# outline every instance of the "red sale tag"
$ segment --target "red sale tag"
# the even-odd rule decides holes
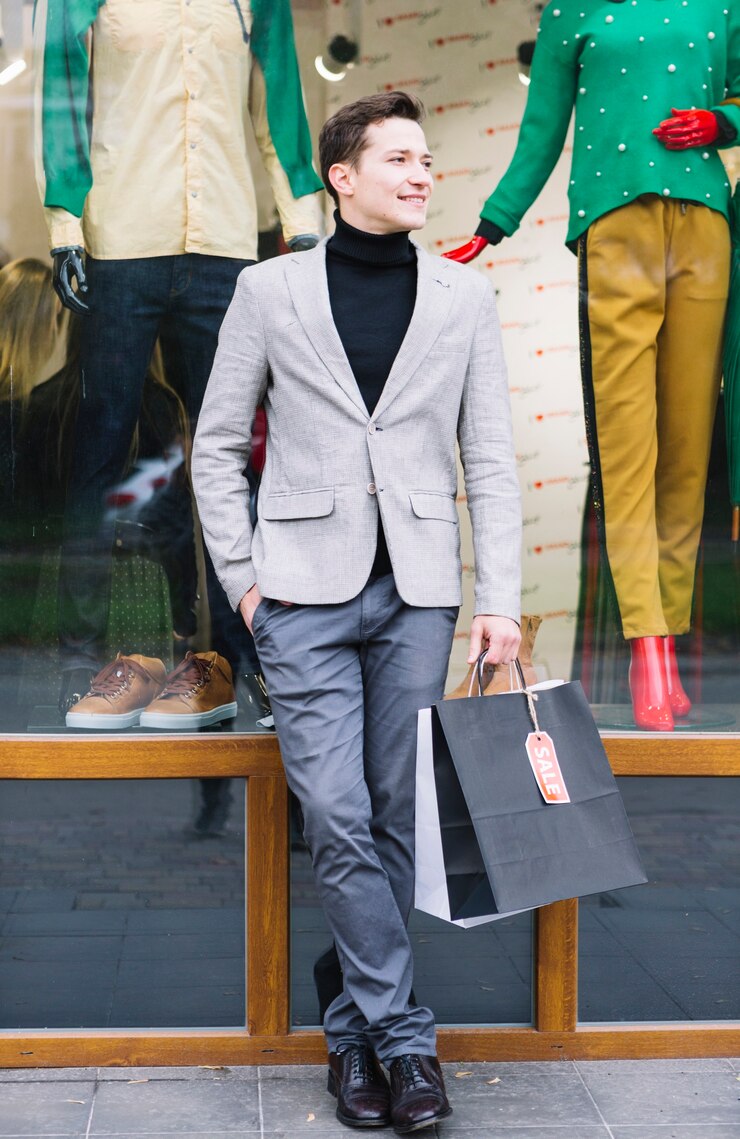
[[[549,804],[562,804],[571,802],[561,771],[552,739],[546,732],[531,732],[527,737],[526,746],[527,754],[539,788],[545,802]]]

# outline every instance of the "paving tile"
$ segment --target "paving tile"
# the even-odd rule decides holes
[[[229,986],[221,985],[196,987],[187,985],[176,988],[151,988],[147,985],[121,986],[116,989],[112,999],[109,1024],[114,1027],[245,1027],[245,1003],[243,987],[235,983]]]
[[[110,990],[91,987],[87,989],[48,989],[40,984],[36,986],[29,985],[5,997],[0,1005],[0,1028],[22,1028],[26,1029],[49,1028],[59,1029],[68,1028],[95,1028],[106,1027],[109,1022]]]
[[[332,1126],[341,1126],[336,1119],[336,1100],[326,1091],[326,1069],[322,1068],[313,1079],[294,1080],[289,1073],[282,1079],[273,1077],[262,1082],[261,1087],[262,1115],[265,1135],[284,1134],[291,1136],[297,1133],[331,1130]]]
[[[543,1063],[528,1064],[443,1065],[449,1098],[454,1110],[454,1125],[458,1128],[472,1128],[569,1125],[601,1125],[601,1118],[572,1063]],[[472,1072],[472,1076],[459,1078],[454,1074],[461,1071]]]
[[[583,958],[579,964],[579,1016],[583,1022],[608,1021],[614,1022],[660,1020],[683,1020],[688,1018],[683,1007],[668,995],[654,978],[640,965],[629,956]]]
[[[2,1108],[0,1115],[0,1136],[56,1135],[71,1136],[84,1135],[90,1111],[95,1083],[71,1081],[51,1082],[21,1082],[2,1084]]]
[[[40,935],[8,938],[0,948],[0,960],[9,960],[74,962],[117,959],[120,950],[121,940],[120,936],[46,936]]]
[[[89,1136],[100,1136],[125,1133],[146,1134],[179,1134],[206,1129],[208,1134],[251,1131],[259,1133],[260,1125],[258,1087],[256,1081],[157,1081],[134,1084],[112,1081],[99,1084]]]
[[[10,913],[4,928],[4,936],[31,936],[41,934],[61,936],[68,935],[83,935],[94,936],[121,934],[126,927],[128,914],[109,910],[89,911],[76,910],[63,913],[50,913],[30,911]]]
[[[646,1064],[630,1073],[611,1067],[607,1061],[602,1067],[580,1065],[578,1070],[608,1125],[707,1124],[740,1124],[740,1085],[733,1072],[669,1072],[657,1070]]]
[[[613,1139],[740,1139],[740,1124],[734,1125],[689,1125],[676,1124],[660,1126],[630,1126],[610,1128]]]
[[[609,1131],[604,1125],[574,1126],[570,1124],[558,1126],[520,1126],[514,1123],[498,1125],[492,1123],[481,1129],[477,1127],[457,1126],[456,1119],[458,1112],[453,1109],[453,1115],[436,1126],[439,1139],[610,1139]]]
[[[258,1069],[251,1069],[258,1072],[261,1080],[296,1080],[296,1079],[317,1081],[317,1086],[325,1085],[326,1080],[327,1066],[323,1065],[303,1065],[299,1066],[273,1065],[260,1065]],[[248,1069],[234,1069],[235,1071]]]
[[[214,937],[222,932],[243,932],[245,921],[243,904],[241,908],[194,908],[146,910],[135,911],[129,914],[127,929],[132,933],[209,933]]]
[[[736,1058],[728,1058],[728,1062],[735,1072],[740,1072],[740,1057]]]
[[[257,1081],[260,1069],[256,1066],[213,1066],[204,1065],[189,1067],[127,1067],[123,1068],[105,1067],[96,1069],[98,1082],[114,1082],[133,1083],[141,1081],[197,1081],[208,1080],[215,1082],[231,1079],[240,1079]]]
[[[228,957],[239,958],[243,963],[245,939],[243,931],[238,933],[220,933],[216,936],[212,933],[181,934],[169,933],[133,934],[127,933],[123,939],[121,953],[122,960],[169,961],[202,960],[210,962],[214,959]]]
[[[0,1068],[0,1083],[48,1083],[56,1081],[68,1082],[73,1081],[80,1081],[95,1082],[98,1069],[94,1068]]]
[[[617,1076],[621,1074],[633,1076],[642,1073],[649,1075],[664,1074],[683,1074],[691,1075],[701,1072],[726,1072],[731,1069],[731,1061],[723,1058],[700,1058],[698,1059],[655,1059],[647,1060],[574,1061],[576,1069],[584,1076],[590,1072],[613,1074]]]
[[[726,957],[713,958],[710,954],[695,958],[691,957],[667,958],[665,952],[659,955],[636,954],[640,963],[656,980],[659,984],[685,1011],[688,1019],[697,1020],[734,1020],[740,1018],[740,939],[738,939],[738,951],[737,960]]]

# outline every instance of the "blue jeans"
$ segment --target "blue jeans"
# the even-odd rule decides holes
[[[143,384],[157,339],[161,344],[168,381],[179,393],[194,431],[215,354],[220,326],[233,294],[238,274],[250,261],[196,254],[174,256],[118,260],[86,259],[91,313],[82,320],[80,402],[66,506],[59,588],[59,634],[62,669],[82,667],[98,668],[101,664],[110,603],[111,553],[114,536],[114,523],[103,519],[107,494],[121,479],[141,409]],[[212,626],[212,646],[229,660],[233,669],[258,670],[254,645],[239,615],[233,614],[206,555],[208,592]],[[137,646],[121,646],[122,651],[135,651]]]

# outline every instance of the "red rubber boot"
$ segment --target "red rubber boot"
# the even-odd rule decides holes
[[[666,673],[663,637],[649,636],[630,639],[631,660],[629,672],[629,682],[635,722],[638,728],[653,731],[671,731],[674,727]]]
[[[679,673],[675,649],[675,636],[669,635],[664,638],[664,656],[669,700],[671,709],[675,717],[681,718],[687,716],[692,706],[691,702],[682,685]]]

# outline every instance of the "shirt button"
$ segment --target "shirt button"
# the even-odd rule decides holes
[[[194,93],[190,93],[190,100],[195,100],[196,98],[196,94]]]
[[[188,50],[188,54],[193,54],[194,50],[195,49],[191,46],[192,47],[188,47],[187,52]]]
[[[197,144],[193,142],[191,142],[190,145],[190,149],[192,150],[196,149]]]
[[[191,191],[191,195],[193,198],[197,198],[198,195],[197,192],[193,191],[192,193]]]
[[[373,435],[376,431],[376,425],[374,422],[370,422],[368,426],[368,433]]]
[[[372,482],[368,484],[367,489],[368,493],[372,495],[376,494],[377,489],[376,484],[372,483]]]

